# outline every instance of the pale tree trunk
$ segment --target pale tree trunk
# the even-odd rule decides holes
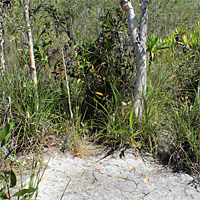
[[[1,64],[0,68],[1,70],[2,84],[3,86],[4,79],[5,63],[5,45],[4,30],[4,23],[5,9],[3,2],[0,2],[0,54]],[[3,99],[5,99],[5,91],[3,87]]]
[[[0,41],[1,51],[0,49],[1,55],[1,63],[2,75],[5,69],[5,61],[4,57],[5,53],[5,47],[4,32],[4,27],[3,22],[1,19],[0,26]]]
[[[73,114],[71,104],[70,92],[69,85],[68,77],[65,63],[64,52],[62,47],[62,50],[63,62],[65,73],[66,82],[68,97],[69,108],[70,112],[72,121],[73,119]]]
[[[140,28],[138,28],[137,23],[137,21],[135,11],[132,5],[130,0],[120,0],[121,6],[124,11],[125,11],[128,21],[130,36],[131,43],[133,46],[137,61],[137,74],[136,78],[135,95],[134,106],[136,117],[139,119],[141,119],[143,111],[144,95],[145,97],[146,91],[146,46],[147,32],[148,10],[148,0],[140,0]]]
[[[69,110],[70,110],[72,125],[72,130],[67,136],[67,137],[64,142],[63,149],[64,150],[68,148],[68,146],[70,143],[71,136],[74,130],[73,115],[73,113],[71,103],[70,93],[69,82],[67,73],[65,61],[63,47],[62,50],[63,62],[65,73],[66,83],[68,96]]]
[[[24,3],[24,12],[25,20],[27,28],[28,42],[29,50],[30,62],[30,66],[33,80],[35,89],[36,105],[36,111],[38,111],[39,107],[39,100],[37,90],[37,73],[35,64],[34,53],[33,46],[32,35],[30,23],[29,14],[29,0],[25,0],[23,1]]]

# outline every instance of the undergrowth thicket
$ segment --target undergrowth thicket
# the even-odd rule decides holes
[[[200,86],[199,82],[200,70],[200,24],[197,20],[199,5],[191,3],[194,13],[190,13],[191,17],[181,20],[182,12],[178,15],[177,10],[179,10],[177,1],[155,1],[149,4],[150,11],[149,18],[149,33],[147,45],[148,66],[147,73],[147,92],[144,103],[144,118],[139,122],[134,115],[133,105],[134,97],[134,88],[136,77],[136,59],[130,43],[126,19],[117,2],[113,5],[105,0],[102,4],[95,1],[56,1],[52,3],[44,1],[35,1],[31,2],[30,16],[31,16],[34,45],[34,49],[38,80],[39,110],[36,110],[35,91],[29,68],[29,58],[25,26],[23,15],[23,5],[21,1],[14,1],[7,11],[4,21],[6,48],[5,55],[6,67],[0,76],[0,119],[1,129],[6,123],[15,122],[11,135],[6,144],[6,149],[13,149],[14,154],[24,151],[36,150],[53,145],[58,137],[62,142],[63,150],[68,147],[74,155],[81,156],[87,152],[87,147],[89,143],[108,145],[115,149],[132,148],[144,149],[151,152],[155,157],[177,170],[187,170],[191,172],[199,173],[200,156]],[[69,78],[71,104],[74,117],[70,116],[68,95],[66,85],[66,72]],[[64,56],[67,68],[65,73],[61,48],[64,48]],[[162,8],[165,3],[169,13],[161,15]],[[98,11],[93,10],[95,2],[99,5]],[[177,22],[175,17],[169,18],[170,13],[177,15]]]

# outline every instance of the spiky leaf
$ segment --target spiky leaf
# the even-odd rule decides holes
[[[13,195],[13,197],[15,196],[19,196],[17,197],[22,196],[26,194],[33,193],[38,189],[34,188],[31,188],[27,189],[23,189],[17,192]]]

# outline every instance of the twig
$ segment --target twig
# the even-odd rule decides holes
[[[143,199],[143,198],[155,190],[157,188],[154,188],[154,189],[144,195],[137,200],[139,200]]]
[[[63,48],[60,50],[62,50],[63,62],[64,67],[65,71],[66,82],[68,95],[69,106],[71,117],[72,121],[73,119],[73,114],[71,106],[70,93],[69,89],[69,85],[67,73],[66,68],[64,55]]]
[[[108,175],[110,177],[120,178],[126,180],[131,181],[135,183],[136,187],[134,190],[128,191],[130,192],[135,191],[137,188],[138,183],[137,185],[136,181],[133,180],[126,177],[122,177],[118,176]],[[122,191],[124,191],[123,189]]]
[[[114,154],[115,150],[116,149],[111,149],[110,151],[106,153],[107,154],[96,162],[98,162],[104,159],[109,156]]]

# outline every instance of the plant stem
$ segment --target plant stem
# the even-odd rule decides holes
[[[73,114],[71,106],[70,94],[69,85],[68,77],[66,69],[65,60],[64,55],[63,48],[61,48],[62,52],[63,62],[65,73],[66,83],[68,96],[69,108],[71,116],[72,121],[73,119]]]

